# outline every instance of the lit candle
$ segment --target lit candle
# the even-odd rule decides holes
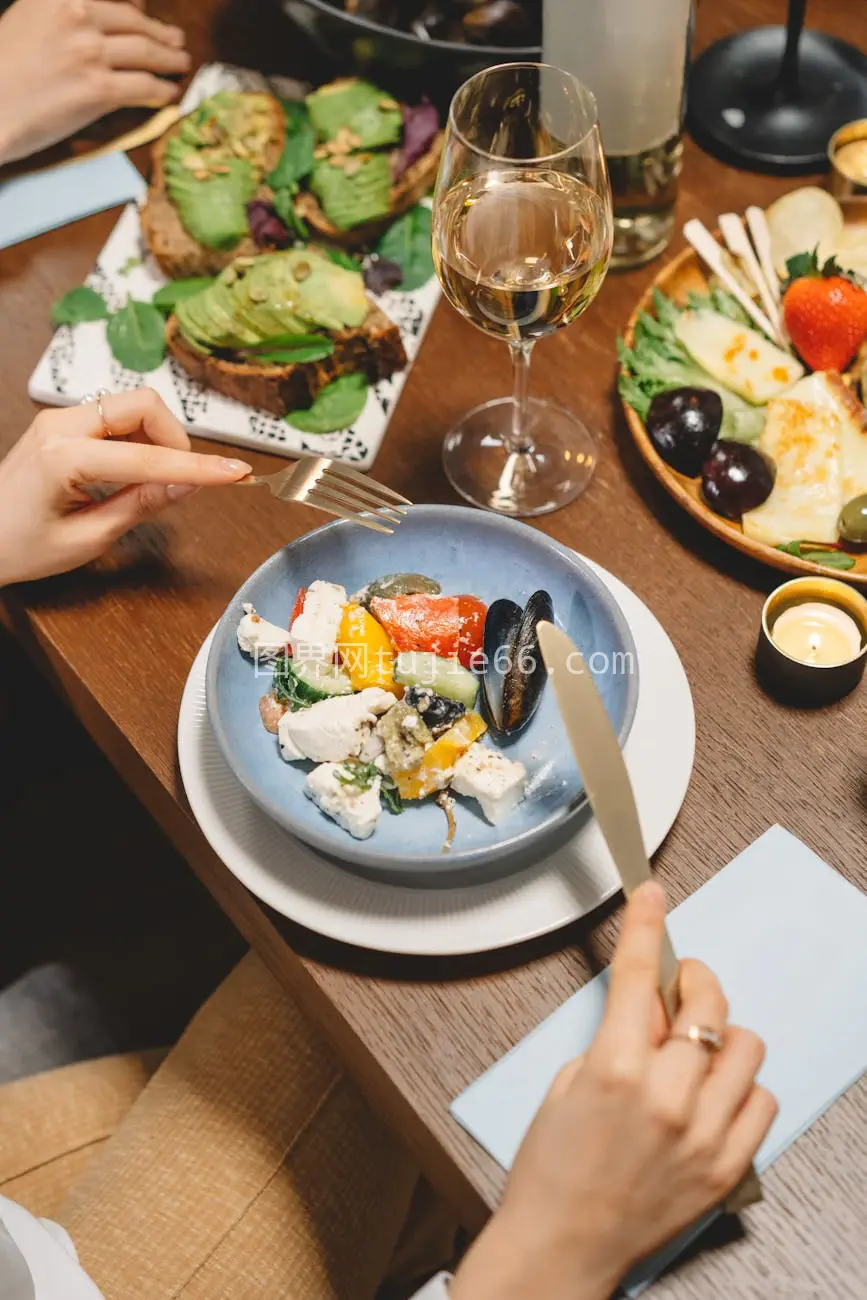
[[[861,632],[856,620],[835,604],[811,601],[791,606],[783,611],[774,622],[771,632],[773,642],[782,652],[803,663],[823,667],[830,667],[849,662],[859,655],[861,648]]]

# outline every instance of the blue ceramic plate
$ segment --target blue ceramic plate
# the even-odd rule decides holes
[[[531,527],[488,513],[458,506],[415,506],[392,538],[342,522],[332,523],[279,550],[255,572],[233,598],[218,627],[208,661],[207,698],[211,722],[226,761],[255,801],[289,832],[333,858],[373,874],[427,883],[444,878],[454,885],[456,872],[488,875],[517,868],[551,851],[575,829],[584,805],[583,790],[552,691],[546,686],[539,709],[527,730],[508,745],[508,755],[525,763],[529,777],[528,795],[509,820],[496,828],[485,821],[475,800],[456,798],[457,831],[451,852],[442,853],[447,821],[433,799],[407,807],[398,817],[384,810],[372,838],[357,841],[319,811],[302,791],[309,764],[287,764],[280,756],[276,737],[266,732],[259,719],[258,702],[269,686],[237,646],[236,630],[243,602],[252,602],[260,616],[285,627],[298,589],[320,579],[341,583],[350,594],[375,578],[394,571],[423,572],[437,580],[446,594],[474,593],[488,604],[503,596],[522,604],[540,587],[552,595],[556,620],[572,637],[589,662],[622,746],[632,725],[638,694],[637,658],[633,639],[617,604],[598,578],[573,554]]]

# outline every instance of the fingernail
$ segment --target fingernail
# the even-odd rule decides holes
[[[252,466],[245,462],[235,459],[223,458],[220,462],[220,468],[227,476],[236,477],[246,474],[252,473]]]
[[[199,490],[198,486],[185,484],[169,484],[166,489],[166,494],[171,501],[176,502],[190,496]]]
[[[166,36],[175,44],[181,46],[185,44],[185,33],[182,28],[169,24],[166,28]]]
[[[657,905],[665,905],[665,893],[662,885],[655,881],[646,882],[642,887],[642,892],[646,901]]]

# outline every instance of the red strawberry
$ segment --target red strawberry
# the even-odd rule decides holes
[[[783,313],[786,329],[795,348],[805,363],[813,370],[844,370],[867,337],[867,294],[857,281],[842,271],[832,257],[820,268],[814,251],[791,259],[788,264],[791,277],[783,295]]]

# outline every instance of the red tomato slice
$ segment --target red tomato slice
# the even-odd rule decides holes
[[[374,597],[370,603],[370,610],[386,631],[396,651],[430,652],[445,658],[456,656],[459,648],[460,634],[459,598],[455,596],[412,594],[389,598]]]
[[[301,587],[297,593],[290,617],[288,626],[290,631],[293,624],[302,611],[307,592],[307,587]],[[286,650],[287,656],[291,657],[292,653],[291,645],[287,645]]]
[[[483,601],[473,595],[460,595],[458,599],[459,605],[459,642],[457,654],[460,663],[467,668],[474,668],[474,656],[482,650],[486,614],[487,608]]]
[[[302,613],[307,591],[307,587],[301,587],[298,592],[293,606],[289,622],[289,628],[290,630],[296,618]]]

